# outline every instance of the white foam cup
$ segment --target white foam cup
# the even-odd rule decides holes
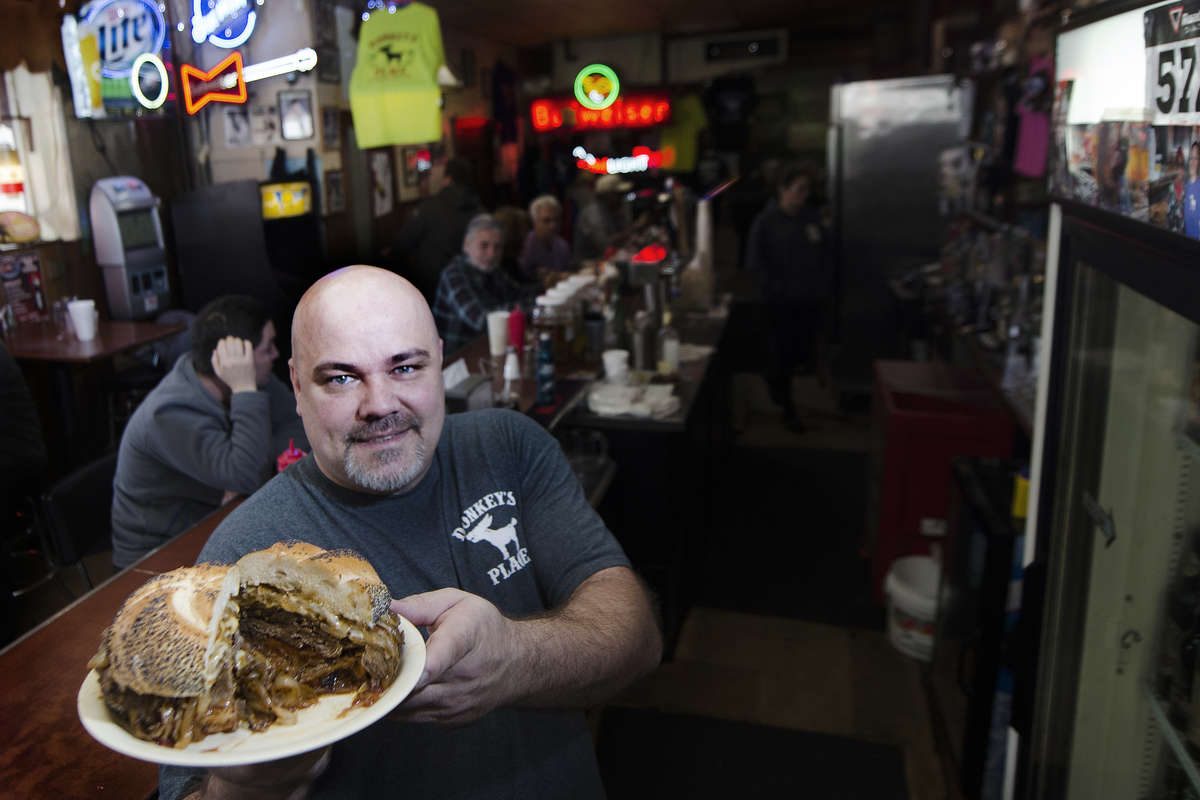
[[[68,303],[68,310],[75,332],[78,341],[90,341],[95,338],[98,321],[98,314],[93,300],[89,299],[75,300]]]
[[[627,350],[615,349],[617,350],[607,350],[602,353],[605,374],[609,382],[621,382],[628,376],[629,368],[629,354]]]
[[[496,357],[504,356],[508,345],[508,327],[509,311],[492,311],[487,314],[487,325],[489,341],[489,351],[491,356]]]

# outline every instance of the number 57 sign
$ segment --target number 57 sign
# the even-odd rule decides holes
[[[1146,104],[1155,125],[1200,125],[1200,17],[1200,0],[1186,0],[1154,8],[1144,13],[1146,72]]]

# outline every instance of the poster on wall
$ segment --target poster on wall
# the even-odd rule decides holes
[[[251,136],[254,145],[261,146],[275,143],[277,138],[278,122],[274,106],[253,106],[250,112]]]
[[[326,195],[325,200],[325,209],[328,215],[345,212],[345,190],[342,170],[330,170],[325,172],[324,183]]]
[[[0,283],[3,289],[5,301],[12,309],[13,316],[17,322],[45,321],[49,318],[43,287],[39,256],[33,252],[0,254]]]
[[[1144,41],[1146,65],[1146,101],[1154,125],[1200,125],[1200,76],[1196,68],[1200,42],[1200,0],[1185,0],[1181,2],[1157,7],[1144,12]]]
[[[322,148],[327,151],[339,151],[341,146],[340,108],[322,108],[321,116],[322,120]]]
[[[281,136],[285,140],[300,140],[312,138],[314,134],[313,107],[312,93],[308,90],[285,90],[279,92],[278,97]]]
[[[391,213],[394,207],[395,184],[392,152],[390,148],[382,148],[371,151],[369,160],[372,185],[372,208],[373,216],[377,218]]]
[[[246,147],[252,144],[250,116],[245,106],[223,108],[225,139],[225,147]]]

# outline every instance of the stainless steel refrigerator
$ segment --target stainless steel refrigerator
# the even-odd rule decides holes
[[[832,235],[838,302],[835,340],[838,344],[834,369],[843,387],[869,389],[872,359],[907,355],[896,348],[894,306],[886,281],[938,258],[946,222],[939,211],[940,161],[943,151],[965,143],[969,132],[973,99],[973,85],[948,74],[839,84],[831,90],[831,119],[827,149],[829,198],[833,212]]]

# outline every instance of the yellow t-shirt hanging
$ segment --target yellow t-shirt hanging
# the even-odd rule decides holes
[[[437,81],[437,71],[445,62],[438,15],[435,10],[419,2],[413,2],[392,14],[383,9],[373,12],[361,27],[356,60],[350,83],[350,103],[358,147],[364,148],[440,141],[442,134],[440,101],[441,96]]]

